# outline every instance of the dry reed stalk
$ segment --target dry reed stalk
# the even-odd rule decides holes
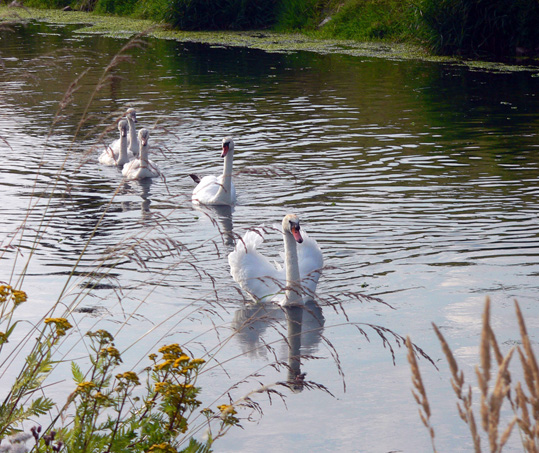
[[[430,422],[431,412],[426,390],[423,383],[412,342],[411,341],[408,335],[405,342],[408,352],[407,357],[411,367],[412,375],[412,382],[416,392],[412,391],[414,398],[419,406],[419,415],[424,425],[429,432],[433,451],[436,452],[435,439],[435,432]]]
[[[515,301],[515,309],[519,326],[522,343],[522,348],[518,348],[519,357],[522,365],[526,386],[529,392],[529,397],[525,394],[521,384],[517,382],[516,389],[517,396],[516,403],[517,411],[520,410],[517,422],[523,436],[523,444],[526,450],[535,452],[539,451],[539,372],[536,358],[532,348],[531,343],[520,307],[517,301]],[[529,404],[531,411],[531,417],[528,408]]]
[[[458,365],[448,344],[437,326],[433,323],[433,327],[440,342],[452,375],[451,382],[452,387],[457,397],[463,405],[457,402],[457,408],[461,418],[469,427],[474,444],[475,453],[481,453],[481,445],[479,433],[478,433],[472,406],[472,390],[470,385],[467,394],[464,394],[463,389],[465,380],[463,372],[459,370]]]
[[[481,419],[483,430],[487,432],[489,431],[489,424],[488,390],[490,378],[490,367],[491,363],[490,358],[489,336],[488,333],[490,313],[490,299],[487,297],[483,314],[483,325],[480,344],[480,357],[481,369],[476,366],[476,372],[478,380],[478,384],[481,394],[480,410],[481,414]]]
[[[487,429],[491,452],[499,452],[507,441],[514,425],[516,422],[516,417],[510,422],[504,431],[500,440],[498,430],[500,422],[500,414],[503,403],[509,393],[510,387],[506,381],[505,376],[515,348],[512,348],[505,357],[498,371],[496,382],[488,403],[489,424]]]

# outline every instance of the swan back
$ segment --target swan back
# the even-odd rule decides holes
[[[228,255],[232,278],[256,301],[270,301],[277,302],[283,305],[298,305],[309,299],[314,299],[316,288],[323,266],[323,258],[322,253],[316,241],[308,236],[300,227],[299,219],[294,215],[288,215],[283,218],[282,229],[285,248],[284,267],[270,261],[257,249],[263,242],[266,228],[262,227],[247,232],[241,240],[237,242],[235,250]]]
[[[161,173],[159,167],[152,161],[148,158],[149,150],[149,131],[146,129],[141,129],[138,134],[138,139],[141,145],[139,158],[135,159],[123,167],[122,175],[128,179],[137,179],[154,178],[160,176]]]

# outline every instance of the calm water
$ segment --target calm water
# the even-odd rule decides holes
[[[77,27],[34,25],[1,34],[0,49],[4,68],[0,73],[1,239],[4,250],[0,264],[1,280],[9,280],[13,267],[21,271],[40,226],[46,231],[34,254],[22,287],[30,294],[31,308],[23,315],[35,323],[54,304],[81,252],[97,227],[62,302],[72,304],[87,284],[100,283],[83,298],[72,318],[83,331],[101,326],[117,336],[117,346],[126,350],[124,363],[140,371],[148,362],[139,359],[165,342],[185,344],[198,356],[209,350],[224,366],[212,368],[200,378],[205,404],[236,399],[259,386],[287,379],[287,368],[275,369],[268,364],[288,360],[289,350],[283,339],[288,329],[284,314],[273,306],[261,312],[245,303],[229,274],[226,256],[232,250],[231,237],[259,224],[278,224],[286,212],[298,213],[306,230],[320,243],[328,267],[317,287],[323,308],[312,307],[304,314],[300,353],[313,357],[300,365],[307,378],[326,387],[333,396],[318,390],[286,391],[286,400],[255,395],[265,414],[229,433],[216,447],[216,451],[244,452],[305,451],[430,451],[430,440],[417,415],[405,352],[393,341],[396,360],[368,324],[379,325],[411,338],[438,364],[439,372],[424,359],[421,364],[432,407],[438,447],[441,451],[472,450],[466,426],[457,417],[446,365],[430,324],[441,326],[471,384],[477,357],[482,308],[487,294],[493,301],[493,322],[499,342],[509,349],[519,338],[512,306],[515,297],[522,304],[533,341],[538,338],[539,240],[539,79],[537,71],[493,74],[450,65],[304,53],[278,53],[151,40],[128,52],[134,60],[117,65],[96,93],[104,69],[127,41],[75,33]],[[104,145],[116,138],[117,130],[101,134],[128,105],[137,108],[140,127],[151,128],[152,159],[159,164],[166,178],[149,184],[123,183],[117,170],[100,166],[96,160]],[[188,173],[208,174],[221,172],[220,143],[225,134],[236,137],[235,182],[240,201],[232,213],[194,208],[189,200],[193,185]],[[56,117],[59,104],[71,83],[86,70],[66,108]],[[281,246],[279,233],[268,235],[266,252],[277,257]],[[14,243],[8,241],[24,221],[27,229]],[[391,306],[359,298],[359,294],[378,297]],[[370,342],[348,321],[363,324]],[[20,245],[23,255],[18,256],[7,244]],[[88,104],[89,119],[77,129]],[[333,300],[342,303],[337,310],[324,305]],[[509,451],[520,449],[516,433]],[[236,389],[231,386],[256,372]],[[222,350],[213,348],[231,336]],[[78,358],[76,345],[67,358]],[[248,328],[238,328],[254,317]]]

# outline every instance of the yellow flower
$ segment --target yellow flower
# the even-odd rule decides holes
[[[12,288],[10,285],[0,285],[0,303],[4,303],[7,299],[7,297],[11,294]]]
[[[203,359],[200,358],[196,358],[192,360],[191,363],[195,365],[200,364],[204,364],[206,361]]]
[[[162,369],[166,368],[172,364],[173,364],[173,361],[171,360],[166,360],[166,361],[156,365],[154,368],[157,371],[164,370]]]
[[[174,368],[178,368],[179,366],[185,362],[188,362],[190,359],[188,355],[182,354],[181,356],[174,361]]]
[[[182,354],[182,350],[180,346],[176,343],[175,344],[167,345],[162,347],[157,351],[163,354],[168,353],[175,354],[175,356]]]
[[[128,371],[121,374],[116,375],[116,378],[120,380],[123,379],[136,385],[140,385],[140,381],[136,373],[131,371]]]
[[[90,390],[96,386],[93,382],[89,381],[85,381],[80,383],[79,383],[76,390],[78,392],[85,392]]]
[[[13,290],[12,293],[14,301],[14,305],[16,306],[26,301],[27,301],[27,295],[24,291],[18,290]]]
[[[101,403],[105,403],[109,401],[109,397],[106,395],[100,392],[97,392],[92,395],[92,396],[95,400]]]
[[[165,392],[169,385],[168,383],[164,382],[158,382],[156,383],[154,388],[156,392],[161,392],[161,393]]]
[[[73,326],[64,318],[47,318],[44,320],[45,324],[49,324],[51,323],[55,325],[56,329],[56,333],[60,336],[61,336],[65,335],[66,331],[72,328]]]
[[[164,442],[160,444],[155,444],[150,447],[149,452],[164,453],[175,453],[178,451],[168,443]]]
[[[110,346],[104,349],[109,356],[110,356],[114,358],[120,358],[120,352],[114,346]]]
[[[224,415],[233,415],[237,413],[233,406],[232,405],[228,405],[224,404],[216,407],[221,411],[221,413]]]

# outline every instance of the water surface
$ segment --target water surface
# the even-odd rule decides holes
[[[253,307],[235,286],[226,263],[235,236],[254,226],[279,224],[284,214],[294,211],[322,249],[327,267],[317,288],[321,304],[304,311],[300,353],[307,356],[300,366],[306,377],[330,390],[284,391],[287,400],[257,396],[264,413],[258,423],[245,421],[217,444],[216,451],[252,452],[293,451],[430,451],[430,440],[417,414],[405,352],[393,341],[396,360],[368,324],[379,325],[413,339],[441,369],[420,360],[432,407],[438,449],[472,449],[467,430],[458,417],[446,367],[430,323],[440,326],[472,384],[485,297],[493,299],[493,322],[499,342],[508,348],[519,339],[512,303],[517,298],[525,314],[533,341],[538,333],[539,181],[539,78],[534,71],[511,73],[482,72],[445,64],[295,52],[279,53],[152,40],[126,51],[133,59],[116,65],[105,79],[103,70],[128,41],[76,33],[77,26],[62,27],[31,24],[1,34],[0,113],[1,195],[2,280],[8,280],[17,253],[6,245],[17,245],[28,255],[39,227],[46,229],[23,283],[33,305],[26,315],[34,323],[53,304],[82,251],[86,250],[64,302],[69,303],[88,284],[99,283],[79,304],[92,312],[72,314],[82,332],[98,325],[110,329],[123,349],[137,341],[125,354],[136,371],[148,364],[141,358],[164,342],[185,344],[198,356],[237,332],[215,358],[221,362],[235,358],[201,376],[204,402],[209,405],[228,391],[234,401],[260,385],[287,380],[287,369],[269,367],[275,360],[289,362],[289,348],[282,338],[290,327],[278,307]],[[123,182],[117,169],[100,167],[97,159],[104,145],[116,138],[115,117],[131,105],[138,110],[139,126],[151,129],[152,157],[166,176],[148,183]],[[189,200],[194,184],[188,175],[221,172],[220,141],[226,134],[236,137],[235,182],[240,199],[232,213],[194,207]],[[266,252],[278,258],[280,235],[268,234]],[[62,112],[57,109],[73,81],[75,90]],[[25,221],[26,233],[14,243],[9,239]],[[355,327],[346,322],[362,323],[369,340]],[[255,373],[259,375],[232,389],[233,384]],[[517,434],[509,450],[519,451]],[[379,297],[385,304],[359,296]],[[142,245],[123,255],[135,242]],[[337,310],[326,305],[338,301]]]

